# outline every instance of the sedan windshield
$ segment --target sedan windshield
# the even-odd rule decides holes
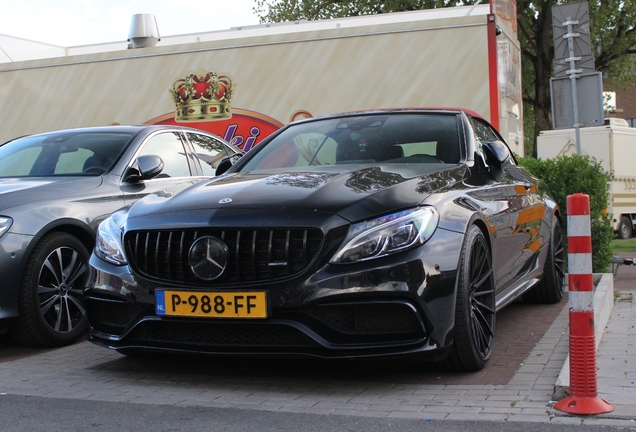
[[[132,135],[128,133],[102,132],[58,132],[54,133],[23,137],[0,146],[0,177],[31,177],[81,175],[90,176],[100,175],[108,171],[116,161],[123,150],[132,139]]]
[[[439,114],[405,114],[398,115],[362,115],[323,119],[318,121],[309,121],[291,125],[261,148],[243,167],[241,171],[247,171],[280,168],[335,165],[339,164],[392,163],[438,163],[457,164],[460,159],[458,124],[457,115]]]

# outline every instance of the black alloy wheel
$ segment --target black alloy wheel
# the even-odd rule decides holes
[[[553,218],[551,235],[548,246],[546,261],[544,265],[542,281],[526,293],[523,294],[523,300],[532,303],[559,303],[563,297],[565,286],[565,252],[564,241],[561,224],[555,215]]]
[[[441,362],[444,368],[462,371],[475,371],[483,369],[491,354],[494,340],[496,316],[495,311],[495,301],[494,280],[490,250],[483,234],[478,226],[472,225],[467,233],[462,251],[458,278],[457,299],[455,311],[454,343],[448,357]]]
[[[19,318],[12,326],[11,333],[21,344],[33,346],[60,346],[73,343],[84,334],[88,326],[88,321],[83,302],[83,292],[88,276],[88,261],[89,255],[86,247],[75,237],[66,233],[50,233],[43,237],[30,256],[24,271],[19,299]]]

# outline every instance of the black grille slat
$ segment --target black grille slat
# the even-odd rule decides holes
[[[159,274],[160,266],[160,258],[159,260],[160,254],[160,250],[161,232],[158,232],[157,235],[156,242],[154,250],[154,256],[155,270],[157,274]]]
[[[309,266],[318,253],[323,241],[322,232],[317,229],[237,229],[177,230],[159,230],[131,232],[125,236],[125,246],[133,270],[149,278],[166,283],[185,284],[195,286],[210,286],[222,284],[233,284],[274,281],[298,274]],[[228,248],[228,263],[222,276],[212,281],[204,281],[197,278],[192,271],[188,263],[189,250],[196,239],[205,236],[211,236],[223,240]]]
[[[166,250],[165,255],[165,262],[168,273],[168,279],[172,279],[173,270],[172,269],[171,264],[172,262],[171,257],[172,253],[173,237],[173,232],[171,231],[168,236],[168,241]]]
[[[134,245],[135,254],[138,254],[140,249],[140,239],[141,233],[140,235],[139,233],[135,235],[135,247]]]
[[[254,270],[258,268],[258,264],[257,245],[258,239],[256,230],[254,230],[252,236],[252,240],[251,259],[251,263],[252,267]]]
[[[235,252],[236,273],[238,276],[240,282],[241,269],[240,248],[241,235],[241,231],[239,229],[236,234],[235,245]]]
[[[141,234],[137,234],[135,237],[135,253],[138,254],[139,254],[142,249],[141,243]]]
[[[142,238],[142,234],[138,234],[136,237],[136,249],[137,253],[141,254],[143,252],[145,243],[145,238]]]
[[[150,235],[150,233],[147,233],[145,237],[144,248],[144,268],[147,269],[148,269],[148,265],[149,261],[148,256],[148,250]]]
[[[270,230],[269,235],[267,249],[267,259],[270,264],[272,261],[273,252],[274,244],[274,232]],[[270,279],[273,275],[273,270],[272,266],[267,266],[267,269]]]

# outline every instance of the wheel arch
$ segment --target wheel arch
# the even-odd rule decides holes
[[[482,217],[479,213],[475,212],[467,219],[464,231],[464,238],[462,244],[462,249],[466,240],[466,236],[469,231],[471,226],[474,225],[478,227],[484,236],[486,241],[489,253],[492,261],[493,246],[492,248],[493,235],[490,231],[484,217]],[[457,294],[457,284],[459,276],[459,272],[457,272],[454,291],[454,296],[458,295]],[[458,270],[461,262],[461,257],[460,255],[457,265]]]
[[[55,227],[46,233],[57,232],[64,232],[74,236],[80,240],[86,247],[89,252],[94,248],[95,242],[95,233],[87,227],[80,226],[71,224],[63,224]]]
[[[492,259],[492,243],[493,237],[492,239],[493,234],[491,232],[488,228],[486,222],[482,219],[477,217],[467,225],[467,231],[471,224],[479,227],[482,232],[484,236]]]
[[[63,219],[58,219],[42,228],[34,237],[34,241],[31,241],[26,251],[20,264],[20,276],[24,271],[24,269],[28,260],[37,244],[48,234],[56,232],[62,232],[72,235],[81,241],[90,253],[94,247],[95,243],[95,232],[87,225],[78,220],[65,218]]]

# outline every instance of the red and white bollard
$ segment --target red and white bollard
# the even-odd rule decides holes
[[[568,265],[569,291],[568,296],[570,332],[569,340],[570,360],[570,395],[556,404],[555,408],[566,413],[587,415],[608,413],[615,409],[607,402],[597,396],[596,350],[595,342],[593,289],[590,202],[588,194],[576,193],[567,197]]]

